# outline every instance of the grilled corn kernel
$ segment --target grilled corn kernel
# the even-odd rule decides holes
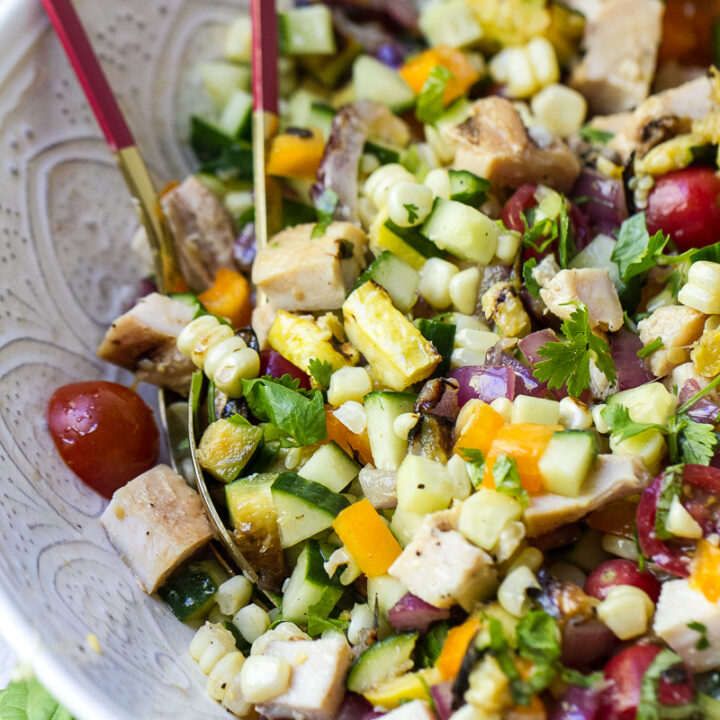
[[[191,359],[198,368],[203,368],[208,353],[211,349],[225,340],[232,338],[234,334],[231,326],[220,324],[216,321],[217,325],[200,337],[193,348],[191,355]]]
[[[188,358],[192,358],[192,354],[195,347],[206,334],[216,328],[219,324],[216,318],[210,315],[206,315],[197,318],[186,325],[180,333],[177,340],[177,346],[181,353]]]
[[[348,401],[362,402],[364,396],[372,391],[372,381],[367,371],[364,367],[345,367],[337,370],[331,375],[330,384],[327,395],[329,403],[335,406],[339,406]]]
[[[220,625],[211,625],[214,629],[210,640],[197,661],[201,670],[208,675],[218,662],[229,653],[236,649],[234,635]]]
[[[610,433],[611,428],[602,416],[603,410],[608,406],[605,404],[599,404],[592,407],[590,411],[596,430],[602,434],[606,434]]]
[[[400,439],[407,440],[410,432],[418,422],[420,415],[416,413],[409,412],[398,415],[393,422],[393,431]]]
[[[720,314],[720,264],[707,261],[699,261],[692,264],[688,273],[688,281],[679,292],[678,299],[682,304],[707,314]]]
[[[471,267],[459,272],[451,278],[449,285],[449,295],[453,305],[462,313],[469,314],[475,311],[477,300],[478,289],[480,280],[480,273],[478,267]]]
[[[242,575],[236,575],[227,580],[220,585],[215,595],[215,600],[221,612],[231,616],[238,612],[241,608],[246,606],[250,601],[253,587],[249,580]]]
[[[436,168],[428,172],[423,181],[423,184],[430,188],[434,197],[440,197],[444,199],[449,199],[451,190],[450,180],[448,170],[444,168]]]
[[[585,430],[591,428],[593,424],[593,417],[585,404],[578,400],[569,396],[560,400],[559,405],[559,421],[561,425],[567,429],[574,430]]]
[[[519,567],[524,566],[530,569],[533,573],[537,573],[540,569],[544,561],[543,553],[538,548],[532,547],[527,547],[520,552],[520,553],[512,562],[509,567],[509,572],[513,571]]]
[[[235,651],[229,653],[218,662],[209,674],[206,689],[209,696],[216,701],[222,701],[229,683],[239,674],[245,661],[245,659],[241,652]]]
[[[446,309],[451,303],[449,288],[451,279],[459,272],[457,266],[439,258],[430,258],[425,263],[420,272],[420,280],[418,291],[430,305],[437,309]]]
[[[288,689],[291,680],[292,668],[288,660],[283,657],[252,655],[245,661],[240,674],[240,685],[242,693],[249,702],[254,703],[266,702],[282,694]]]
[[[501,415],[506,423],[511,422],[513,403],[507,398],[501,397],[494,400],[489,404],[493,409]]]
[[[521,244],[521,238],[520,234],[513,231],[507,231],[500,234],[498,238],[497,247],[495,253],[497,259],[503,264],[511,265],[517,254]]]
[[[674,495],[666,520],[666,529],[675,536],[692,539],[699,539],[703,537],[703,529],[682,504],[678,497]]]
[[[359,434],[363,432],[367,426],[367,416],[364,407],[361,403],[353,401],[347,401],[333,411],[334,416],[352,433]]]
[[[465,329],[479,330],[489,332],[490,328],[478,318],[472,315],[464,314],[457,312],[451,315],[450,319],[446,320],[456,326],[456,332]]]
[[[637,546],[634,540],[611,534],[604,534],[602,540],[602,549],[611,554],[626,559],[636,561],[638,558],[638,553]]]
[[[710,318],[706,323],[704,332],[691,354],[693,365],[699,375],[710,378],[716,376],[720,371],[720,330],[715,323],[715,318]]]
[[[584,123],[587,112],[587,103],[584,97],[576,91],[564,85],[553,83],[544,88],[531,99],[531,108],[534,116],[538,120],[553,133],[564,138],[578,131]]]
[[[252,643],[258,638],[265,633],[270,624],[270,619],[268,613],[256,604],[250,604],[240,609],[233,617],[232,621],[247,642]]]
[[[399,164],[394,163],[381,166],[370,175],[366,181],[364,187],[364,194],[372,200],[377,208],[379,210],[385,207],[388,195],[392,187],[401,182],[414,182],[415,178],[406,168]]]
[[[416,182],[407,182],[403,181],[394,185],[388,192],[386,204],[390,220],[400,227],[411,227],[421,224],[431,212],[433,204],[433,194],[430,188]]]
[[[247,347],[245,342],[239,337],[233,335],[210,348],[206,355],[203,368],[208,377],[212,377],[215,372],[228,354],[241,350]]]
[[[509,613],[517,617],[521,617],[528,608],[529,602],[527,594],[527,590],[532,587],[540,589],[540,585],[537,580],[533,572],[526,565],[520,565],[510,572],[505,578],[500,585],[497,592],[498,600],[503,608]]]
[[[258,376],[260,369],[260,361],[259,354],[252,348],[246,347],[240,350],[227,354],[212,376],[216,386],[230,397],[239,397],[242,393],[242,380],[254,379]]]
[[[649,626],[655,607],[649,596],[642,589],[628,585],[621,585],[612,588],[607,596],[596,608],[598,618],[608,626],[619,639],[626,640],[645,634]]]

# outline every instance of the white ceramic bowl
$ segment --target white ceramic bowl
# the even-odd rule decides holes
[[[161,602],[143,594],[111,546],[97,520],[106,502],[81,484],[59,459],[45,426],[45,409],[51,390],[64,383],[103,376],[131,380],[96,360],[95,349],[106,327],[129,296],[141,270],[128,247],[136,223],[123,183],[58,43],[42,13],[39,0],[0,0],[0,241],[0,632],[21,657],[30,659],[43,683],[81,720],[185,719],[227,717],[227,713],[205,696],[203,677],[186,652],[191,632],[174,619]],[[200,55],[220,54],[220,26],[246,6],[245,0],[74,0],[145,156],[161,182],[187,173],[189,154],[177,139],[183,136],[190,106],[201,96],[193,69]],[[102,652],[93,650],[87,638],[95,634]]]

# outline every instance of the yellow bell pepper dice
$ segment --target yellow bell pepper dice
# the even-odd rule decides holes
[[[387,681],[363,693],[364,697],[374,706],[380,706],[389,710],[397,707],[406,702],[414,700],[428,700],[429,687],[440,683],[443,679],[437,668],[429,668],[414,672],[410,672]]]
[[[307,179],[315,179],[325,148],[325,141],[322,132],[318,129],[293,128],[276,136],[272,140],[268,156],[267,173],[274,176],[290,178]]]
[[[342,510],[333,523],[333,528],[342,541],[346,549],[367,577],[375,577],[385,574],[403,550],[380,516],[368,500],[365,499]]]

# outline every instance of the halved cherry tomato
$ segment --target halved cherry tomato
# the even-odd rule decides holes
[[[264,350],[260,352],[260,376],[265,375],[269,375],[278,379],[287,373],[292,377],[299,380],[299,387],[306,389],[311,389],[310,379],[306,373],[286,359],[281,354],[274,350]]]
[[[657,179],[648,199],[646,214],[648,230],[652,234],[660,230],[669,235],[679,250],[683,252],[689,249],[703,247],[717,241],[717,232],[720,225],[720,179],[713,169],[706,167],[691,167],[669,173]]]
[[[598,716],[604,720],[635,720],[640,699],[642,679],[652,662],[662,649],[659,645],[646,645],[638,644],[624,650],[610,660],[604,668],[604,677],[611,683],[602,696],[601,711]],[[661,679],[658,685],[658,698],[660,703],[665,706],[685,705],[693,700],[695,693],[692,677],[683,664],[679,664],[667,672]]]
[[[655,521],[657,510],[657,501],[661,490],[663,475],[659,475],[644,492],[638,505],[637,516],[638,538],[643,553],[664,570],[680,577],[689,577],[692,557],[696,544],[694,540],[675,538],[665,541],[658,538],[655,532]],[[684,507],[701,526],[705,536],[720,532],[720,504],[717,499],[720,495],[720,469],[699,465],[689,464],[684,466],[683,477],[683,490],[681,500]]]
[[[154,465],[158,454],[158,432],[151,410],[134,391],[120,384],[104,381],[90,381],[69,384],[57,389],[51,397],[48,408],[48,426],[59,453],[68,466],[80,479],[105,497],[111,497],[113,492]]]
[[[588,577],[583,588],[587,594],[600,600],[604,600],[613,588],[622,585],[631,585],[644,591],[656,604],[659,597],[661,587],[659,582],[650,572],[641,572],[636,563],[626,559],[614,559],[601,563]]]

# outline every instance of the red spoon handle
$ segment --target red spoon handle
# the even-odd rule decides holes
[[[275,0],[252,0],[251,5],[252,29],[252,41],[253,105],[255,111],[264,111],[277,115],[278,109],[278,70],[277,66],[278,50],[278,41],[277,18]]]

